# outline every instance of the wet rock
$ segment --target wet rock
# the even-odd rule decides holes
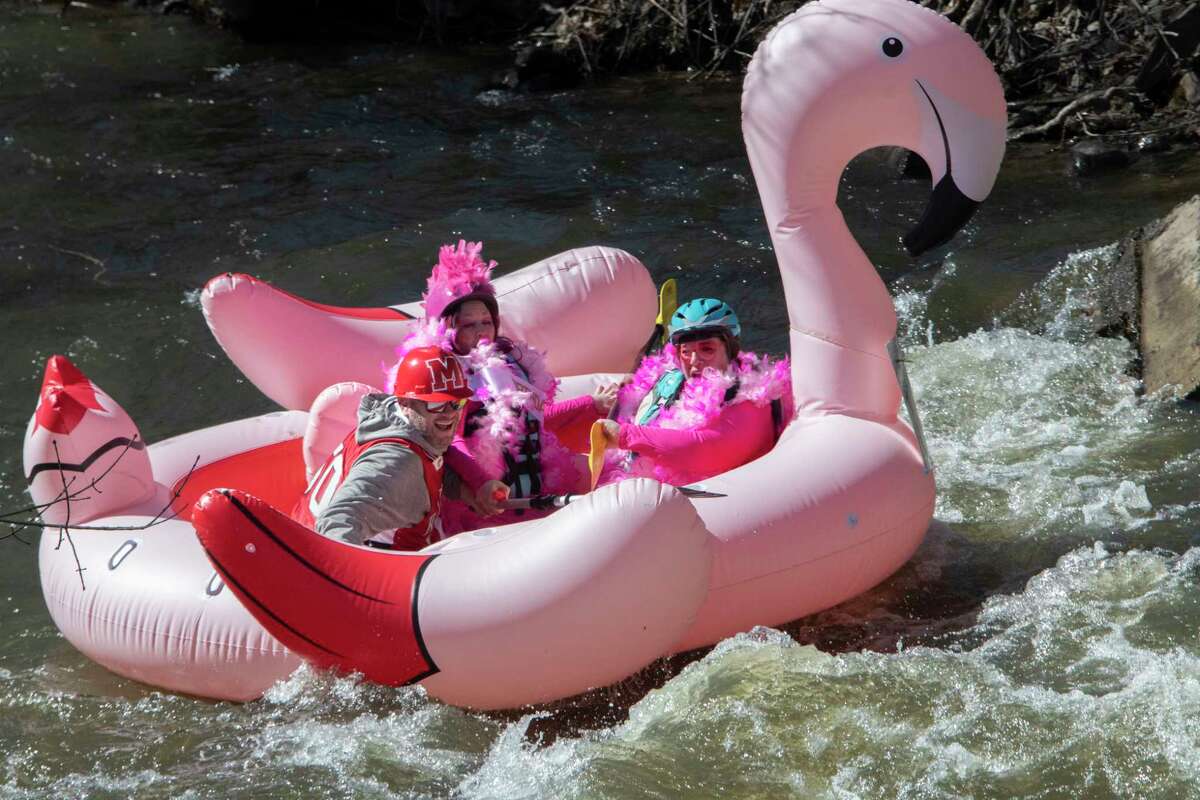
[[[1153,393],[1168,385],[1177,385],[1189,399],[1200,399],[1200,283],[1200,194],[1161,219],[1136,230],[1119,242],[1117,255],[1112,265],[1089,280],[1089,305],[1079,310],[1091,330],[1101,336],[1125,338],[1136,346],[1138,355],[1128,371],[1142,380],[1146,393]]]
[[[1090,175],[1109,170],[1123,168],[1131,163],[1132,155],[1122,147],[1109,143],[1102,139],[1088,139],[1076,143],[1071,149],[1071,169],[1074,174],[1081,176]]]
[[[1200,80],[1195,72],[1187,71],[1183,75],[1180,81],[1180,85],[1179,90],[1185,103],[1189,106],[1195,106],[1200,105]]]
[[[547,90],[554,91],[571,88],[583,81],[580,65],[565,54],[550,47],[533,44],[526,44],[519,47],[511,67],[493,77],[490,87],[512,90],[543,91]]]
[[[1094,295],[1094,305],[1085,311],[1090,324],[1099,336],[1111,338],[1123,337],[1137,345],[1140,329],[1140,294],[1138,257],[1140,240],[1140,231],[1119,243],[1119,251],[1113,266],[1097,278]],[[1140,376],[1142,366],[1140,359],[1132,367],[1132,372]]]
[[[1135,146],[1138,153],[1155,153],[1164,152],[1171,148],[1170,138],[1157,134],[1145,134],[1138,138]]]
[[[1175,209],[1161,221],[1144,229],[1138,248],[1141,286],[1139,347],[1143,362],[1142,375],[1146,391],[1152,393],[1169,384],[1177,385],[1193,399],[1200,396],[1200,304],[1200,194]]]

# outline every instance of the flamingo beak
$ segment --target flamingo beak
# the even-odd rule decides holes
[[[1006,137],[1006,118],[1001,94],[996,108],[982,114],[939,90],[934,82],[916,80],[914,94],[922,110],[922,144],[920,152],[930,166],[935,185],[929,202],[916,226],[902,238],[909,255],[915,256],[946,243],[966,224],[993,187],[1004,153]]]

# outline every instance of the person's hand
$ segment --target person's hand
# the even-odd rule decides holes
[[[509,488],[501,480],[490,480],[482,484],[476,493],[473,505],[477,513],[484,517],[493,516],[504,511],[503,501],[508,498]]]
[[[597,412],[601,415],[607,415],[613,407],[616,401],[619,388],[619,384],[613,383],[608,383],[599,387],[593,392],[592,397],[593,403]]]
[[[600,422],[607,443],[609,447],[617,447],[619,444],[620,424],[613,420],[606,420]]]

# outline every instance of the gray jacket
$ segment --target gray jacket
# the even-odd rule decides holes
[[[419,455],[396,443],[382,443],[367,449],[351,466],[346,476],[316,521],[317,531],[325,536],[361,545],[369,539],[391,544],[393,530],[416,524],[431,508]],[[398,397],[388,394],[368,394],[361,399],[355,440],[361,445],[376,439],[398,437],[406,439],[421,447],[440,464],[443,451],[436,450],[398,412]],[[460,497],[461,485],[453,471],[445,471],[443,479],[443,494],[449,497]]]

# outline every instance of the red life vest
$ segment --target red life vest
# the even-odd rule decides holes
[[[312,529],[316,530],[316,519],[328,504],[345,478],[354,462],[368,449],[382,443],[397,444],[416,454],[421,461],[425,487],[430,500],[430,510],[414,524],[391,532],[382,532],[369,538],[370,545],[405,551],[417,550],[445,538],[439,517],[442,494],[442,458],[434,459],[420,446],[406,439],[395,437],[378,438],[359,445],[356,436],[357,430],[352,430],[315,474],[297,504],[292,515],[294,519]]]

